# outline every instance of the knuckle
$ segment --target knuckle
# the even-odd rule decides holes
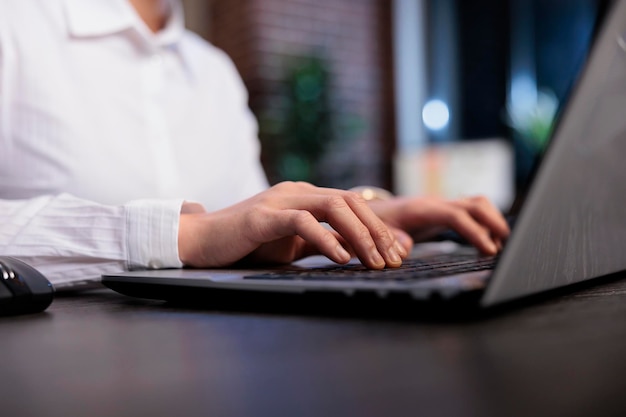
[[[325,232],[321,237],[321,244],[327,247],[333,247],[336,242],[336,238],[329,231],[325,231]]]
[[[360,241],[361,246],[364,250],[365,252],[370,253],[377,251],[378,251],[378,249],[376,245],[372,239],[371,238],[367,238]]]
[[[359,242],[371,242],[371,246],[375,246],[372,240],[372,236],[369,229],[368,229],[364,226],[360,226],[362,227],[359,227],[355,234],[356,238]]]
[[[310,192],[315,187],[308,183],[301,181],[283,181],[273,186],[272,188],[278,191],[287,193]]]
[[[289,190],[293,188],[295,184],[294,182],[290,181],[284,181],[279,183],[274,186],[275,189],[284,190]]]
[[[344,195],[344,199],[348,200],[356,204],[362,204],[360,205],[366,204],[366,201],[361,194],[354,192],[350,191],[346,191]]]
[[[307,211],[301,210],[297,211],[296,210],[292,216],[292,220],[296,225],[301,226],[311,223],[311,221],[316,221],[312,214]]]
[[[326,203],[329,209],[333,210],[344,209],[348,206],[344,198],[340,195],[332,195],[327,198],[327,203]]]
[[[478,206],[481,207],[490,205],[490,201],[486,196],[482,195],[480,195],[473,197],[470,201],[472,202],[474,206]]]
[[[376,239],[385,241],[390,240],[390,236],[388,228],[383,224],[382,224],[372,227],[370,231],[370,235],[374,238]]]

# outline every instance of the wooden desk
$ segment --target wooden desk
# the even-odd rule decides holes
[[[58,297],[46,314],[0,319],[0,413],[2,417],[39,416],[208,416],[250,417],[307,416],[626,416],[626,279],[477,320],[440,322],[424,320],[413,321],[249,312],[197,310],[174,307],[158,302],[134,300],[105,289],[78,296]]]

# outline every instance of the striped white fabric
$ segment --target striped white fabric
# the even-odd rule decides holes
[[[135,201],[122,206],[102,205],[66,194],[45,196],[24,200],[3,200],[0,205],[0,253],[17,257],[33,265],[43,273],[59,288],[75,283],[97,279],[105,272],[116,272],[137,267],[182,267],[177,255],[177,232],[178,216],[182,201],[172,200]]]
[[[268,186],[260,164],[256,122],[247,106],[247,93],[231,61],[220,51],[183,29],[182,13],[178,3],[172,3],[172,15],[165,30],[153,35],[125,0],[1,0],[0,5],[0,254],[17,256],[34,265],[58,286],[133,267],[181,267],[177,251],[178,218],[183,200],[200,201],[209,211],[222,208],[264,190]]]

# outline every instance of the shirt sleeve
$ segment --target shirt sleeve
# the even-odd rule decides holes
[[[0,200],[0,255],[17,257],[30,264],[41,272],[56,286],[66,286],[88,280],[98,280],[102,274],[119,272],[135,268],[161,268],[182,267],[178,254],[178,223],[183,200],[136,200],[121,206],[108,206],[81,199],[67,194],[53,195],[24,200]]]

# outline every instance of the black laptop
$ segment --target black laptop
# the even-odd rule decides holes
[[[514,230],[502,253],[496,258],[483,258],[471,249],[445,244],[417,245],[411,257],[402,268],[378,271],[368,270],[357,263],[339,267],[322,257],[309,258],[295,264],[273,269],[184,269],[135,271],[103,276],[103,283],[116,291],[133,296],[167,300],[188,298],[214,300],[224,296],[239,296],[259,301],[276,295],[294,300],[313,297],[356,298],[367,300],[400,300],[411,303],[439,301],[468,300],[478,306],[487,307],[612,274],[626,270],[626,0],[615,2],[598,35],[581,76],[560,116],[559,122],[521,207]]]

